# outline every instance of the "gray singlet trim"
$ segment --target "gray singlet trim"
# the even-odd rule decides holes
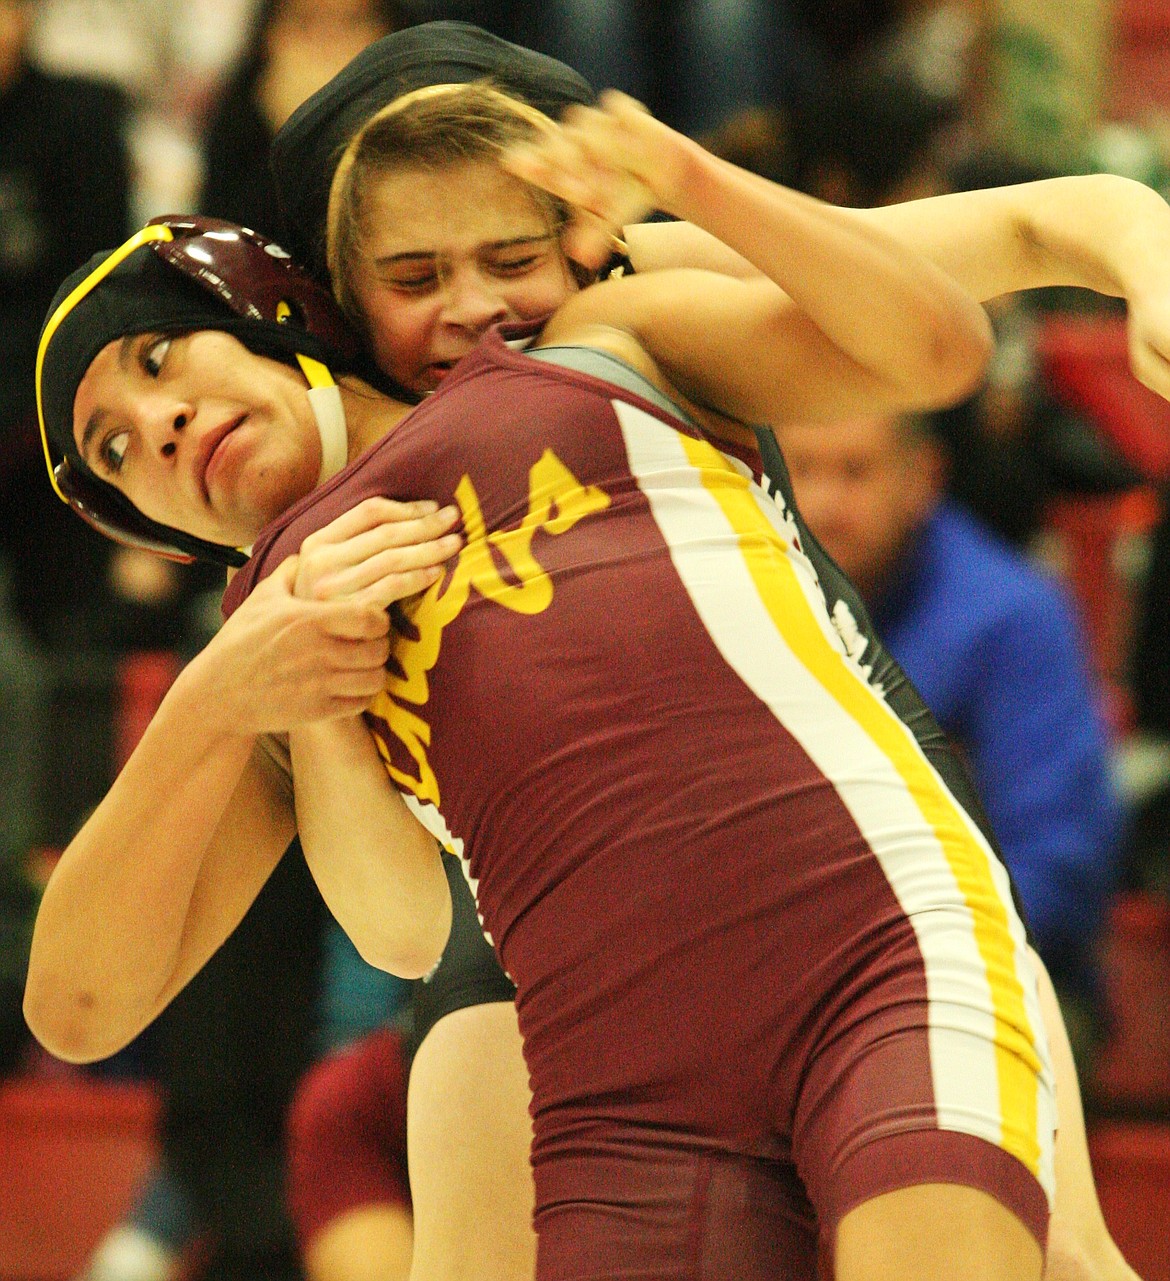
[[[635,369],[619,358],[606,351],[582,346],[553,346],[525,350],[525,355],[587,374],[634,393],[687,424],[701,430],[701,426],[690,415]]]

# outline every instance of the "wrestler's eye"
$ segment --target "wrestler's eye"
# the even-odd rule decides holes
[[[124,460],[129,441],[129,431],[121,430],[111,434],[102,441],[98,453],[103,466],[112,474],[116,474],[121,470]]]
[[[398,273],[385,278],[385,283],[389,288],[406,293],[424,293],[434,289],[437,285],[439,277],[436,270],[420,268],[409,272]]]
[[[546,237],[537,242],[529,241],[509,249],[499,249],[487,258],[487,267],[493,274],[503,277],[522,276],[540,268],[549,258],[552,252],[552,237]]]
[[[520,257],[497,261],[493,265],[493,269],[497,274],[505,276],[522,275],[535,268],[542,261],[542,255],[528,254]]]
[[[142,347],[140,356],[143,369],[151,378],[157,378],[160,374],[167,355],[171,346],[171,338],[159,338],[146,341]]]

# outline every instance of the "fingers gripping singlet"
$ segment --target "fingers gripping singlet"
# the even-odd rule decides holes
[[[1052,1099],[1035,991],[1005,872],[984,836],[868,671],[853,616],[830,606],[787,491],[770,498],[744,463],[720,452],[667,407],[592,376],[514,351],[494,334],[386,439],[268,530],[229,591],[229,605],[336,514],[373,494],[458,502],[468,542],[447,576],[403,611],[386,688],[367,716],[390,775],[422,822],[461,858],[491,941],[518,988],[517,1004],[533,1088],[538,1221],[552,1222],[565,1206],[609,1202],[635,1152],[694,1153],[794,1165],[826,1232],[856,1201],[907,1181],[972,1180],[1006,1201],[1042,1237],[1051,1178]]]

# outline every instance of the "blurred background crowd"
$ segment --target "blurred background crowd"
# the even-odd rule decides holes
[[[1170,0],[343,0],[0,0],[0,1071],[15,1081],[64,1077],[145,1081],[163,1097],[161,1158],[131,1211],[85,1264],[90,1281],[146,1281],[180,1277],[353,1279],[309,1253],[288,1192],[290,1113],[315,1061],[402,1020],[406,986],[366,968],[329,920],[294,849],[232,942],[150,1031],[112,1061],[83,1071],[52,1062],[30,1042],[19,1013],[22,969],[39,879],[108,784],[168,682],[218,625],[219,571],[174,565],[110,544],[73,517],[46,485],[32,387],[38,328],[59,280],[97,249],[113,246],[149,216],[194,209],[281,234],[265,158],[270,138],[295,107],[374,38],[412,22],[457,17],[566,60],[599,87],[618,86],[734,162],[835,203],[863,206],[1068,173],[1115,171],[1170,194]],[[993,304],[997,349],[986,385],[968,402],[929,418],[858,423],[782,435],[805,517],[866,596],[885,639],[969,759],[1065,1008],[1091,1113],[1170,1118],[1170,410],[1127,373],[1123,311],[1101,297],[1051,289]]]

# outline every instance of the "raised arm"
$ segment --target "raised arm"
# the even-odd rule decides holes
[[[1158,193],[1140,183],[1112,174],[1061,177],[1014,185],[944,195],[873,209],[848,211],[854,217],[910,244],[950,273],[972,293],[985,300],[1007,292],[1057,285],[1082,287],[1113,296],[1128,297],[1164,287],[1170,267],[1170,208]]]
[[[1164,396],[1170,397],[1166,365],[1170,350],[1170,205],[1155,191],[1130,179],[1103,174],[1067,176],[977,191],[952,193],[878,208],[842,211],[915,249],[951,275],[979,301],[1037,287],[1072,286],[1127,300],[1134,376]],[[640,272],[682,267],[700,268],[746,279],[757,273],[752,264],[708,233],[688,222],[627,225],[624,232],[633,265]]]
[[[611,192],[641,191],[641,201],[687,218],[751,262],[762,275],[750,281],[660,273],[620,280],[589,290],[566,305],[549,328],[548,341],[568,341],[575,326],[612,325],[632,332],[681,390],[699,400],[751,421],[773,421],[789,416],[815,417],[950,403],[971,389],[982,375],[990,349],[990,329],[982,309],[947,273],[882,232],[843,211],[760,178],[718,159],[656,120],[621,95],[608,95],[604,111],[581,109],[563,132],[508,162],[518,173],[609,219]],[[581,223],[569,248],[587,256],[594,250],[595,226]]]
[[[943,196],[878,210],[858,211],[858,216],[915,245],[982,300],[1023,289],[1056,285],[1082,287],[1127,300],[1130,364],[1135,377],[1162,396],[1170,397],[1170,205],[1156,192],[1142,184],[1114,175],[1085,175]]]

